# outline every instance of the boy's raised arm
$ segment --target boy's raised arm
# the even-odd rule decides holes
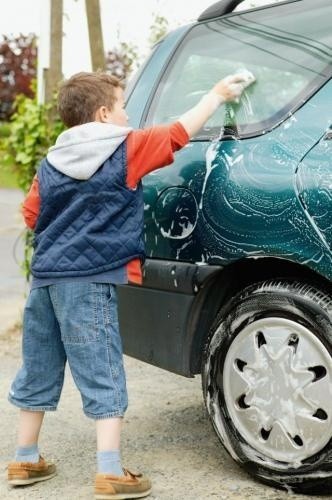
[[[217,109],[220,105],[226,102],[237,101],[245,88],[255,81],[254,77],[251,73],[246,71],[246,72],[228,76],[221,80],[206,94],[201,99],[198,104],[182,115],[178,120],[183,126],[188,133],[189,137],[193,137],[201,128]]]
[[[243,90],[255,80],[254,76],[248,71],[244,71],[235,75],[231,75],[221,80],[200,100],[198,104],[185,113],[175,122],[169,125],[161,125],[142,130],[134,131],[128,136],[128,168],[127,183],[129,187],[134,188],[139,180],[146,175],[156,169],[171,164],[174,159],[173,153],[183,147],[191,137],[195,135],[210,117],[222,103],[239,100]]]

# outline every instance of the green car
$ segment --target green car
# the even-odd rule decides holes
[[[177,154],[173,165],[154,172],[144,178],[146,259],[143,286],[124,286],[119,289],[121,323],[125,353],[189,378],[201,373],[204,399],[209,417],[218,437],[232,458],[258,479],[269,484],[299,493],[332,494],[332,156],[332,2],[328,0],[296,0],[245,11],[233,11],[239,0],[226,1],[213,4],[195,23],[177,29],[156,45],[151,55],[131,84],[127,96],[127,110],[134,128],[175,121],[223,76],[245,69],[255,74],[256,82],[246,90],[239,103],[221,107],[187,146]]]

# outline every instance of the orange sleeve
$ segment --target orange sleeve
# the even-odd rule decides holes
[[[40,209],[39,183],[36,175],[33,180],[32,184],[26,198],[25,199],[22,206],[22,213],[26,224],[30,229],[34,229],[39,215]]]
[[[142,276],[142,272],[141,263],[140,259],[137,258],[132,260],[128,263],[126,267],[127,271],[127,277],[129,282],[132,283],[141,285],[143,280]]]
[[[145,175],[152,171],[172,163],[174,159],[174,152],[185,146],[189,140],[189,137],[183,126],[178,121],[168,126],[165,125],[157,126],[147,129],[134,131],[128,136],[127,143],[127,186],[131,188],[135,188],[140,179]],[[136,284],[143,284],[142,271],[140,259],[134,259],[127,264],[127,270],[128,282]]]
[[[127,140],[127,184],[129,188],[134,188],[142,177],[152,171],[172,163],[174,159],[174,152],[185,146],[189,140],[189,137],[183,126],[178,121],[170,125],[164,125],[156,126],[143,130],[137,130],[130,133]]]

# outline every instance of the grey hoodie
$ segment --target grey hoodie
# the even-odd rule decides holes
[[[110,123],[90,122],[85,124],[73,127],[65,131],[59,135],[55,144],[48,150],[47,159],[52,166],[62,173],[75,179],[80,180],[88,180],[114,152],[126,138],[133,128],[118,126]]]

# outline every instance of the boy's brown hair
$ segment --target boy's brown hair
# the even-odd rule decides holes
[[[60,117],[65,124],[70,127],[94,121],[96,112],[101,106],[105,106],[112,111],[116,99],[115,92],[115,88],[124,88],[122,82],[117,78],[102,72],[80,72],[65,80],[60,86],[58,97],[58,110]]]

